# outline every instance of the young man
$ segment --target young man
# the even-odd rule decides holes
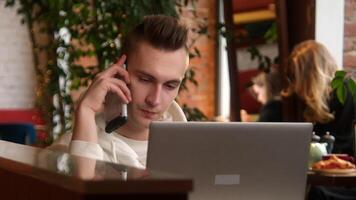
[[[187,28],[172,17],[157,15],[145,17],[142,23],[135,27],[126,40],[123,47],[125,55],[121,56],[117,63],[97,75],[81,99],[75,113],[75,120],[72,140],[70,144],[70,153],[72,154],[144,168],[146,163],[147,143],[149,132],[149,124],[154,120],[186,121],[182,111],[174,100],[177,95],[180,84],[188,67],[189,59],[187,49]],[[104,132],[106,123],[113,118],[114,114],[109,113],[113,111],[119,111],[122,103],[128,104],[128,120],[126,124],[110,134]],[[122,67],[127,59],[127,71]]]

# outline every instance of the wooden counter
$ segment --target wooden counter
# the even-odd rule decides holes
[[[163,173],[138,169],[115,164],[71,155],[17,144],[4,141],[0,141],[0,199],[52,199],[54,200],[75,199],[162,199],[179,200],[188,198],[188,194],[192,189],[192,180]]]

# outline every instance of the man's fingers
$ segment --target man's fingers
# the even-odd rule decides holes
[[[125,83],[121,80],[113,78],[111,79],[110,80],[110,81],[122,90],[122,91],[129,101],[131,101],[132,100],[131,93],[129,89]]]
[[[127,72],[125,68],[124,68],[124,64],[126,60],[126,55],[124,55],[126,54],[122,55],[116,63],[111,66],[112,67],[120,69],[120,70],[118,71],[122,71],[121,69],[125,69],[126,72]],[[124,81],[128,84],[130,83],[129,75],[128,73],[120,73],[122,74],[118,74],[122,77],[123,77]]]
[[[104,71],[98,74],[98,78],[103,77],[101,78],[114,77],[118,77],[123,78],[123,79],[126,83],[127,84],[131,83],[130,82],[129,76],[128,72],[124,69],[123,64],[124,64],[126,59],[126,55],[122,55],[118,61],[114,64],[112,65]]]
[[[118,85],[112,84],[110,87],[110,91],[111,91],[117,94],[120,98],[125,104],[128,104],[130,101]]]
[[[123,66],[124,62],[125,64],[126,59],[126,55],[124,53],[114,65]]]

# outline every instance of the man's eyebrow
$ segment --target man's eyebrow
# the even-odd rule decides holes
[[[150,79],[154,79],[155,81],[156,78],[149,74],[139,70],[136,71],[137,74],[149,77]]]
[[[137,74],[149,77],[151,79],[155,80],[157,79],[153,76],[145,72],[138,70],[136,72]],[[179,84],[183,81],[180,79],[175,79],[167,81],[167,83],[174,84]]]
[[[181,82],[181,80],[177,79],[173,79],[175,80],[171,80],[166,83],[170,84],[174,84],[179,85]]]

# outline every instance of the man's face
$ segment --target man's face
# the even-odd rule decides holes
[[[177,95],[180,84],[183,78],[188,65],[188,58],[186,50],[184,48],[174,51],[165,51],[156,49],[146,43],[140,43],[137,48],[138,49],[129,56],[128,69],[130,76],[130,88],[132,97],[132,101],[128,107],[128,121],[132,126],[144,128],[148,128],[151,121],[158,120],[168,108]]]

